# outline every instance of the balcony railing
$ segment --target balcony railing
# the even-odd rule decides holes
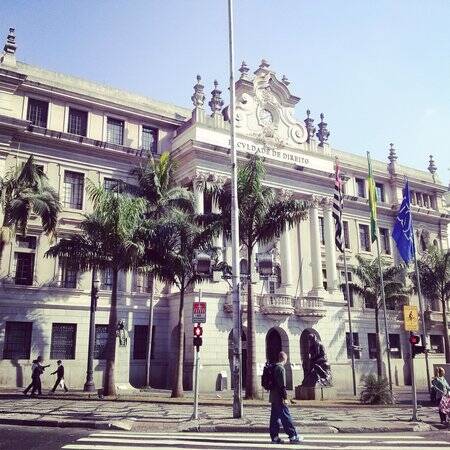
[[[307,297],[300,297],[296,298],[295,303],[295,314],[301,318],[306,321],[315,322],[326,316],[326,310],[324,306],[323,299],[319,297]]]
[[[260,306],[260,310],[263,314],[270,315],[292,315],[294,312],[293,297],[289,295],[283,294],[264,294],[258,296],[258,302]]]

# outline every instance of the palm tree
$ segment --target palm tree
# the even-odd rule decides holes
[[[126,271],[138,265],[145,252],[146,227],[144,222],[145,202],[139,198],[133,198],[127,195],[107,191],[90,183],[87,187],[89,196],[93,202],[94,212],[86,215],[80,225],[81,235],[75,235],[69,239],[63,239],[47,251],[46,256],[57,257],[62,257],[82,270],[91,269],[108,269],[112,271],[111,297],[106,352],[106,361],[104,395],[115,395],[116,391],[114,374],[115,366],[117,318],[117,303],[118,275],[120,271]]]
[[[130,174],[134,176],[137,182],[137,186],[131,185],[128,186],[128,191],[134,195],[142,198],[146,201],[147,209],[146,216],[149,220],[149,224],[160,218],[169,212],[174,208],[178,208],[189,211],[191,207],[193,199],[192,194],[186,188],[176,185],[175,178],[176,163],[171,157],[169,152],[163,152],[156,161],[151,154],[144,164],[132,169]],[[146,359],[146,386],[150,388],[151,351],[153,327],[153,288],[154,284],[153,263],[151,259],[152,252],[146,252],[147,259],[142,261],[142,268],[150,274],[149,285],[150,304],[149,309],[148,332]]]
[[[379,314],[382,307],[382,296],[380,275],[378,258],[371,260],[360,255],[356,255],[357,265],[351,269],[358,279],[350,283],[351,288],[364,300],[365,304],[374,309],[375,319],[376,349],[377,375],[380,380],[382,376],[382,363],[380,333]],[[394,307],[407,301],[410,291],[404,285],[405,268],[402,266],[391,266],[385,259],[381,258],[381,263],[383,272],[383,276],[386,306]]]
[[[279,195],[270,187],[263,185],[264,178],[266,173],[262,160],[257,156],[252,156],[246,163],[239,168],[237,184],[239,208],[239,230],[241,244],[246,248],[248,265],[247,276],[248,281],[247,286],[248,301],[247,312],[248,331],[247,336],[247,365],[246,398],[258,398],[258,387],[256,369],[256,342],[255,319],[255,306],[252,291],[252,275],[251,264],[254,248],[257,243],[265,244],[279,238],[284,231],[289,229],[307,217],[307,202],[297,200],[292,197],[284,198]],[[231,238],[231,187],[229,181],[223,187],[213,188],[213,194],[222,212],[222,226],[226,237]]]
[[[30,156],[22,167],[16,167],[8,172],[4,178],[0,180],[0,207],[3,213],[3,221],[0,233],[0,262],[3,254],[4,247],[15,233],[17,229],[22,235],[26,235],[28,225],[32,212],[40,217],[44,233],[50,235],[55,232],[58,218],[61,208],[58,194],[48,183],[48,179],[41,167],[35,164],[33,156]]]
[[[150,247],[150,254],[149,258],[154,264],[153,273],[162,281],[177,287],[179,291],[179,305],[178,312],[176,362],[175,369],[172,375],[172,397],[183,397],[183,366],[184,344],[184,303],[186,290],[197,282],[202,282],[202,277],[196,272],[195,259],[199,253],[211,253],[212,243],[213,238],[219,230],[219,225],[215,222],[208,224],[202,224],[199,217],[194,212],[194,207],[192,202],[190,211],[179,209],[173,209],[169,212],[154,225]]]
[[[444,339],[446,363],[450,363],[450,345],[448,329],[448,320],[447,316],[448,306],[448,302],[450,298],[450,250],[440,251],[437,247],[433,247],[422,255],[418,262],[421,289],[424,295],[428,299],[439,299],[442,306],[442,314],[444,333]],[[417,293],[417,278],[415,272],[410,275],[416,291]]]

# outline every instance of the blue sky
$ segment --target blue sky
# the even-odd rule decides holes
[[[376,159],[386,159],[390,142],[395,143],[400,163],[423,169],[427,167],[430,153],[434,155],[441,180],[447,184],[450,176],[450,42],[448,31],[450,20],[450,2],[443,0],[420,1],[416,0],[320,0],[235,0],[236,67],[243,58],[254,71],[264,57],[279,75],[287,74],[292,92],[301,97],[296,116],[303,120],[306,108],[310,108],[317,124],[320,112],[324,112],[331,132],[330,143],[340,149],[364,155],[368,149]],[[201,74],[209,96],[215,77],[223,89],[227,82],[227,0],[0,0],[0,35],[5,37],[9,26],[17,27],[18,59],[28,63],[102,82],[165,101],[188,107],[196,74]]]

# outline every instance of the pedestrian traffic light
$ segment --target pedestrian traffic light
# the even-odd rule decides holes
[[[202,338],[203,330],[201,325],[199,324],[198,324],[194,326],[193,334],[194,334],[193,340],[193,344],[197,349],[198,352],[200,347],[202,346]]]
[[[409,340],[411,345],[412,354],[412,358],[414,358],[417,354],[424,353],[426,347],[419,345],[422,338],[418,335],[414,334],[411,333]]]

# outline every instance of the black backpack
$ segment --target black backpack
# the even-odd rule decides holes
[[[262,376],[261,377],[261,384],[264,389],[268,391],[272,390],[276,387],[275,376],[275,366],[277,365],[267,362],[264,367]]]

